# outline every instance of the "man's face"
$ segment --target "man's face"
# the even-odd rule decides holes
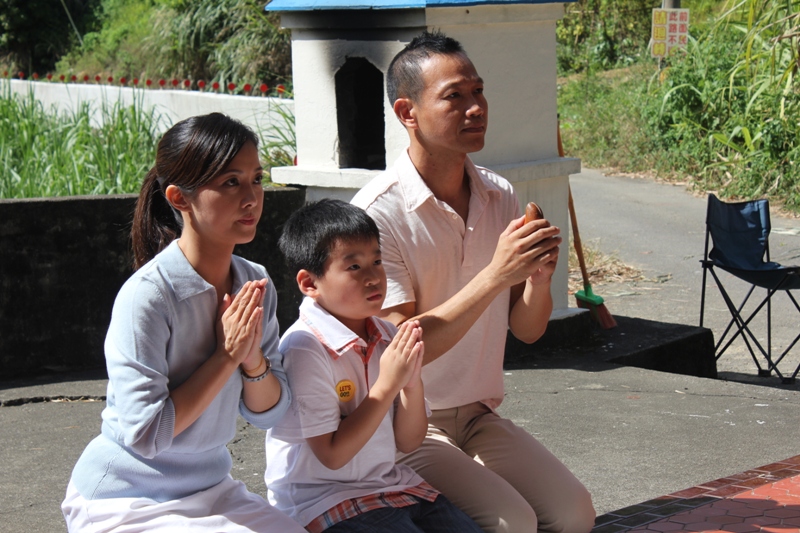
[[[463,54],[435,54],[423,62],[421,68],[424,89],[413,104],[411,112],[416,124],[416,135],[422,145],[431,153],[452,152],[463,154],[479,151],[483,148],[488,118],[488,105],[483,93],[483,80],[479,77],[473,63]]]

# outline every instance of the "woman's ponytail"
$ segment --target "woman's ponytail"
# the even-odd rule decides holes
[[[172,207],[168,202],[160,186],[156,169],[154,166],[145,177],[136,206],[131,232],[131,236],[134,261],[134,269],[139,269],[180,235],[181,229]]]

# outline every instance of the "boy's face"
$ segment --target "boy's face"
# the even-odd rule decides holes
[[[353,331],[360,334],[364,331],[366,318],[377,315],[380,311],[386,294],[386,277],[381,259],[381,251],[377,239],[373,238],[368,240],[346,241],[335,241],[325,266],[324,275],[315,279],[315,294],[311,296],[325,309]]]
[[[424,87],[416,102],[412,103],[412,114],[414,118],[419,140],[433,153],[443,150],[463,154],[479,151],[483,148],[488,121],[488,104],[483,93],[484,84],[471,61],[463,54],[435,54],[423,62],[421,68]]]

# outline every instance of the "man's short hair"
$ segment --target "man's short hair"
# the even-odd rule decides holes
[[[339,242],[365,241],[374,238],[379,242],[379,230],[373,219],[362,209],[354,205],[336,199],[325,199],[307,204],[293,213],[285,223],[278,245],[285,258],[288,269],[295,274],[302,269],[306,270],[319,277],[323,277],[325,272],[325,264],[334,246]]]
[[[392,106],[398,98],[409,98],[414,102],[418,98],[424,88],[421,71],[421,66],[424,61],[435,54],[441,54],[448,55],[465,53],[463,47],[458,41],[437,30],[432,32],[426,30],[414,39],[402,50],[395,56],[389,66],[387,76],[387,95]]]

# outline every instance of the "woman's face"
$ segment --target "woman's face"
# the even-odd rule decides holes
[[[260,163],[257,147],[253,143],[247,142],[224,170],[207,184],[186,196],[191,209],[184,213],[184,232],[188,224],[203,240],[223,245],[235,245],[249,242],[254,238],[257,224],[262,214],[264,192],[262,186],[263,169]]]

